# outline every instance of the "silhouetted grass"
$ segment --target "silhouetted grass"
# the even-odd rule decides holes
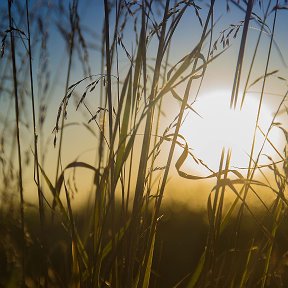
[[[100,5],[103,24],[100,37],[94,35],[94,27],[85,27],[80,7],[90,8],[77,0],[72,0],[67,3],[49,2],[33,3],[7,0],[7,12],[3,12],[6,27],[2,32],[2,54],[0,72],[0,102],[4,94],[9,103],[1,111],[1,145],[0,268],[0,285],[4,287],[245,287],[284,287],[288,286],[287,261],[287,198],[287,153],[288,133],[284,124],[278,122],[278,116],[287,113],[286,103],[287,93],[282,95],[268,131],[262,131],[259,123],[268,77],[278,76],[278,81],[287,81],[271,66],[273,45],[279,50],[275,40],[278,12],[288,7],[278,1],[227,1],[227,6],[244,12],[244,20],[236,24],[232,24],[219,33],[215,16],[218,1],[212,0],[205,4],[200,1],[143,1],[103,0]],[[180,131],[188,111],[201,117],[193,107],[205,82],[206,72],[215,61],[225,58],[232,41],[239,49],[230,102],[232,109],[242,107],[250,87],[262,83],[248,167],[240,170],[230,166],[234,150],[223,148],[217,171],[213,171],[199,158]],[[186,210],[182,207],[162,207],[170,176],[176,177],[173,168],[178,174],[180,187],[184,181],[214,181],[214,186],[209,194],[205,213]],[[69,137],[68,127],[79,123],[66,121],[73,113],[82,114],[80,126],[93,135],[93,152],[90,161],[82,161],[76,148],[68,159],[64,158],[74,143],[66,143]],[[193,12],[200,32],[184,37],[193,37],[195,45],[186,54],[175,60],[173,53],[182,45],[173,41],[183,20],[186,24],[189,11]],[[63,36],[66,47],[65,58],[69,64],[58,71],[50,71],[49,59],[58,53],[56,43],[48,44],[50,24]],[[93,174],[88,203],[79,211],[74,204],[84,191],[77,191],[78,171]],[[251,79],[264,32],[269,38],[269,45],[265,54],[265,71],[257,71],[258,79]],[[37,190],[37,205],[24,197],[27,183],[23,181],[23,171],[30,171],[29,180]],[[163,110],[171,95],[179,105],[173,116],[167,115],[170,124],[163,128]],[[184,164],[189,158],[207,170],[204,176],[184,171]],[[259,165],[265,143],[273,147],[280,161],[267,154],[268,165]],[[271,129],[279,129],[285,138],[284,147],[277,147],[270,138]],[[256,22],[258,35],[251,59],[249,31],[251,22]],[[50,100],[63,79],[63,97],[58,100],[58,110],[48,110],[56,100]],[[53,145],[57,155],[53,159],[53,176],[46,162],[47,148]],[[75,80],[73,66],[78,60],[83,68],[83,76]],[[261,150],[255,151],[256,134],[260,131],[264,138]],[[46,138],[46,127],[52,118],[55,124],[53,135]],[[252,194],[261,205],[261,209],[255,209],[249,198]],[[266,201],[260,192],[265,189],[271,194],[271,201]],[[98,37],[99,47],[89,47],[92,37]],[[92,74],[91,69],[96,63],[99,74]],[[176,147],[182,150],[179,158],[175,156]],[[94,50],[98,52],[96,61],[91,56]],[[80,137],[75,127],[75,143]],[[197,91],[191,104],[191,93]],[[260,170],[263,177],[255,177]],[[249,69],[245,76],[244,66]],[[27,144],[32,134],[32,143]],[[35,72],[36,56],[38,68]],[[90,100],[96,94],[97,100]]]

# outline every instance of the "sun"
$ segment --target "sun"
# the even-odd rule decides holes
[[[217,91],[201,97],[193,104],[193,108],[202,116],[200,117],[191,111],[183,123],[180,132],[185,138],[192,150],[192,154],[204,161],[212,170],[217,171],[222,149],[232,149],[231,165],[235,168],[243,168],[248,167],[250,153],[253,141],[259,101],[254,95],[247,94],[244,104],[242,108],[230,109],[230,95],[228,91]],[[268,130],[273,118],[272,113],[268,108],[262,105],[259,121],[259,126],[265,134]],[[256,134],[253,158],[255,159],[261,149],[264,139],[263,135],[258,128]],[[260,164],[267,163],[267,157],[263,156],[265,154],[271,155],[275,152],[267,140],[261,153]],[[277,142],[277,135],[272,131],[269,137],[273,143]],[[187,162],[185,168],[189,168],[191,162]]]

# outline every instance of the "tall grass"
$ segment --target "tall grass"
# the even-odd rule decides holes
[[[159,271],[167,264],[161,261],[162,250],[159,239],[166,212],[162,207],[170,176],[179,177],[179,183],[211,180],[215,183],[208,197],[206,215],[208,222],[206,242],[202,244],[197,265],[190,268],[188,275],[183,267],[182,278],[173,281],[172,287],[285,287],[288,282],[284,247],[277,247],[279,235],[283,232],[287,213],[287,148],[277,147],[270,138],[271,129],[279,129],[288,143],[287,128],[277,120],[279,116],[288,114],[285,104],[288,92],[282,95],[268,131],[262,131],[259,123],[268,79],[277,73],[270,70],[273,49],[278,47],[276,41],[278,12],[288,7],[278,1],[227,1],[227,6],[243,12],[244,20],[238,25],[233,24],[219,33],[215,13],[219,6],[216,0],[207,1],[207,7],[200,1],[104,1],[96,7],[102,9],[102,26],[96,61],[92,60],[93,50],[89,45],[93,27],[86,27],[81,13],[82,1],[71,0],[68,6],[60,3],[34,3],[7,0],[6,26],[3,30],[0,93],[8,99],[7,111],[1,111],[2,137],[1,163],[2,167],[1,204],[0,210],[2,239],[0,249],[4,264],[0,284],[6,287],[154,287],[160,287],[170,275],[159,275]],[[231,109],[242,107],[250,87],[261,82],[259,101],[248,166],[238,170],[230,165],[233,149],[223,148],[217,171],[213,171],[192,150],[188,141],[180,132],[187,113],[199,114],[192,108],[204,86],[208,69],[227,54],[231,45],[239,45],[230,102]],[[82,115],[81,129],[85,129],[94,136],[93,149],[96,161],[83,161],[76,150],[71,159],[65,159],[69,136],[69,120],[73,113]],[[49,35],[56,29],[62,34],[66,47],[67,68],[49,72]],[[198,30],[187,53],[176,60],[173,54],[179,45],[174,40],[192,12]],[[80,170],[93,175],[88,201],[80,217],[75,206],[74,194],[77,190],[77,174]],[[31,212],[35,208],[24,196],[23,169],[33,182],[37,192],[37,224],[31,225]],[[48,137],[48,147],[53,146],[57,154],[53,160],[53,176],[45,160],[45,125],[51,130],[50,118],[56,119],[53,135]],[[252,77],[264,33],[269,39],[264,69],[255,81]],[[58,111],[50,111],[47,119],[49,96],[56,92],[57,78],[63,81],[63,95],[58,102]],[[163,127],[163,109],[172,98],[180,105],[167,126]],[[189,158],[207,170],[207,176],[184,171],[185,163]],[[269,164],[260,165],[259,159],[263,156],[263,147],[269,144],[281,160],[266,154]],[[251,58],[250,31],[252,22],[256,23],[258,36]],[[61,15],[64,19],[51,28],[45,26],[44,15],[46,20]],[[84,75],[75,80],[73,68],[80,59]],[[259,130],[264,135],[261,151],[254,151]],[[252,194],[261,205],[261,210],[255,211],[248,199]],[[246,239],[245,222],[246,218],[255,231]],[[25,153],[21,143],[28,140],[24,133],[33,135]],[[264,189],[270,191],[272,201],[266,201],[260,192]],[[14,98],[13,128],[8,126],[12,104]],[[33,168],[22,159],[29,156],[33,161]],[[95,63],[100,66],[95,74],[90,73]],[[14,163],[14,148],[17,148],[17,167]],[[17,188],[19,203],[12,198]],[[36,56],[39,66],[36,79],[35,66]],[[32,112],[27,113],[28,98]],[[164,153],[165,164],[161,166],[161,158]],[[3,148],[8,144],[12,145],[10,151]],[[263,177],[258,179],[255,175],[260,171]],[[176,149],[181,149],[180,156],[176,157]],[[279,76],[278,81],[286,81],[285,77]],[[98,101],[88,99],[94,94]],[[75,130],[75,142],[80,131]],[[51,72],[56,80],[51,82]]]

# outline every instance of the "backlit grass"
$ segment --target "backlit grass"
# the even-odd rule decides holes
[[[8,1],[0,6],[2,18],[0,28],[2,41],[0,67],[1,170],[0,243],[0,287],[283,287],[287,286],[287,148],[287,85],[286,46],[279,39],[285,35],[287,1],[216,1],[152,1],[48,1]],[[198,103],[209,90],[215,97],[223,80],[228,97],[206,102],[212,115],[202,132],[194,135],[187,127],[196,125],[188,115],[205,118],[196,108]],[[204,210],[195,211],[188,205],[175,204],[168,199],[182,198],[184,188],[206,196]],[[245,146],[243,168],[231,164],[237,155],[236,145],[243,140]],[[246,122],[238,111],[253,103],[254,118],[242,129],[239,125]],[[209,154],[220,143],[222,150],[203,161],[197,152]],[[266,117],[264,106],[268,102],[272,114],[263,128],[261,119]],[[249,98],[252,92],[257,96],[251,103]],[[273,131],[278,131],[279,139],[273,138]],[[216,158],[217,167],[211,167]]]

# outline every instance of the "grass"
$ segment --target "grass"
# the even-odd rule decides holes
[[[242,12],[243,20],[219,30],[218,1],[125,1],[121,0],[97,2],[95,15],[103,20],[101,30],[86,21],[83,11],[91,4],[75,0],[64,3],[37,1],[33,3],[7,0],[7,5],[0,5],[4,20],[0,27],[2,39],[2,54],[0,72],[1,129],[1,163],[0,286],[7,287],[245,287],[286,287],[288,283],[287,270],[287,198],[287,153],[288,133],[284,122],[287,117],[287,92],[281,93],[268,131],[261,130],[259,121],[269,80],[273,78],[271,86],[288,81],[274,66],[276,54],[283,60],[282,51],[277,42],[279,14],[287,8],[282,1],[227,1],[227,8]],[[240,170],[230,166],[233,149],[222,148],[218,171],[213,171],[198,156],[181,132],[182,123],[189,120],[187,113],[199,113],[192,107],[205,87],[208,71],[229,57],[230,47],[237,47],[237,59],[231,87],[230,106],[234,109],[242,107],[251,87],[257,87],[260,94],[248,166]],[[205,213],[185,210],[175,213],[172,207],[163,206],[171,177],[179,179],[177,184],[213,181],[213,187],[208,195]],[[58,43],[48,41],[57,32],[64,38],[66,67],[49,71],[54,64],[50,60],[57,56]],[[175,41],[186,23],[195,25],[197,32],[193,35],[185,30],[185,37],[192,37],[194,44],[176,60],[181,44]],[[72,142],[78,143],[84,130],[93,136],[93,153],[89,152],[89,161],[82,160],[82,150],[72,143],[70,129],[75,130]],[[89,174],[93,178],[89,187],[89,201],[80,209],[75,208],[84,191],[76,187],[89,179]],[[184,171],[184,165],[189,158],[207,170],[206,176]],[[274,143],[269,132],[278,128],[285,140],[280,144]],[[163,115],[170,100],[177,109],[172,117]],[[259,130],[263,137],[261,151],[256,151],[255,144]],[[270,145],[275,151],[275,155],[263,155],[264,145]],[[57,113],[53,94],[59,94],[59,86],[63,91],[63,98],[57,100]],[[252,23],[257,26],[255,41],[251,38]],[[30,189],[38,198],[34,204],[28,195]],[[262,207],[257,209],[251,200],[252,195]],[[261,194],[265,189],[270,195],[269,201]],[[259,58],[266,64],[260,72]],[[51,118],[54,122],[53,136],[47,135],[52,129]],[[260,161],[265,156],[269,164],[262,165]],[[76,67],[80,65],[83,71],[81,75]],[[268,47],[261,39],[268,38]],[[95,63],[98,71],[93,74]],[[224,13],[223,18],[232,19]],[[80,178],[80,172],[87,176]],[[177,148],[181,151],[177,158]]]

